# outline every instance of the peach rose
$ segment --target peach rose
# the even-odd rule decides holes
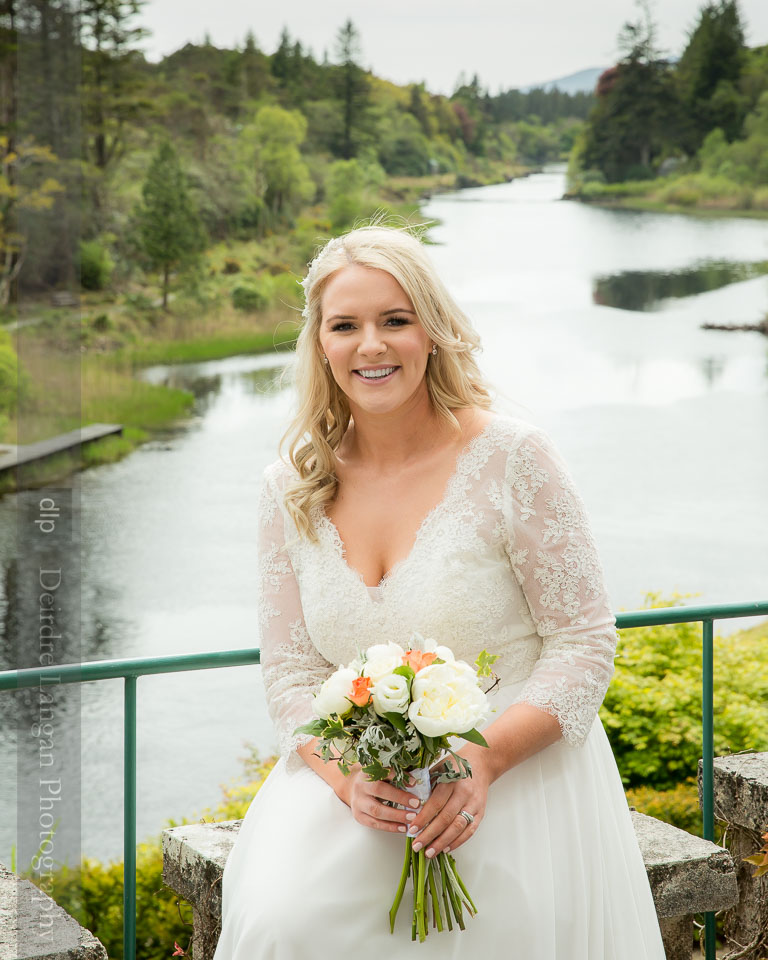
[[[366,706],[371,700],[371,686],[372,682],[370,677],[356,677],[352,683],[352,689],[348,697],[354,704],[360,707]]]
[[[405,652],[403,659],[403,663],[411,667],[416,672],[427,666],[431,665],[438,655],[433,652],[423,652],[420,650],[412,649]]]

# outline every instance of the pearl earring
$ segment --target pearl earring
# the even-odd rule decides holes
[[[437,350],[437,346],[438,345],[434,344],[431,352],[433,356],[436,356],[438,351]]]
[[[329,361],[326,355],[325,354],[323,355],[324,363],[329,363]]]

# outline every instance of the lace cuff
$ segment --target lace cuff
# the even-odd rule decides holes
[[[268,710],[276,731],[281,756],[285,758],[287,771],[293,772],[305,763],[295,750],[312,739],[308,734],[294,734],[295,728],[314,718],[312,707],[313,693],[335,669],[316,649],[306,629],[297,581],[285,544],[285,522],[272,467],[267,467],[259,503],[259,618],[262,674]]]
[[[541,652],[531,674],[517,698],[558,718],[564,741],[573,746],[581,746],[589,733],[612,676],[617,634],[604,583],[604,577],[582,499],[567,468],[545,433],[531,427],[515,451],[509,455],[506,468],[503,509],[506,529],[506,547],[516,577],[526,599],[536,629],[543,642]]]

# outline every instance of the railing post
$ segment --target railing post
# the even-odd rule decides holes
[[[703,838],[714,843],[714,802],[713,798],[714,766],[713,705],[713,619],[703,619],[702,624],[702,803]],[[715,914],[709,911],[705,916],[705,960],[716,960]]]
[[[123,952],[124,960],[135,960],[136,954],[136,695],[137,677],[133,675],[125,675],[124,711],[124,880],[123,903]]]

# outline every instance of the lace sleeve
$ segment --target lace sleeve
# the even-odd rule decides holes
[[[543,641],[541,653],[517,700],[526,702],[558,718],[564,741],[573,746],[580,746],[587,737],[610,682],[617,639],[615,620],[610,608],[599,558],[583,503],[567,467],[544,432],[530,427],[518,448],[508,456],[503,499],[507,549],[516,578],[523,590],[536,630]]]
[[[285,546],[284,520],[283,511],[278,502],[280,496],[271,468],[267,468],[259,502],[259,596],[258,601],[262,674],[268,710],[276,731],[281,755],[285,758],[287,770],[291,773],[305,763],[295,749],[312,739],[308,734],[293,735],[295,728],[313,718],[311,707],[314,690],[336,669],[315,648],[306,629],[298,586],[291,561]]]

